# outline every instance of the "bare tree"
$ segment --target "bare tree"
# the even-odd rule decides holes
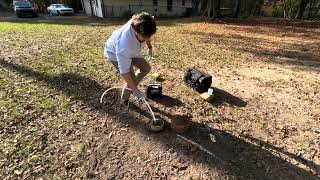
[[[283,7],[283,15],[284,13],[283,17],[286,18],[291,18],[293,7],[294,3],[293,1],[295,0],[281,0],[280,2],[282,3]]]
[[[318,10],[320,13],[320,1],[316,0],[310,0],[309,7],[307,9],[308,13],[307,18],[310,19],[311,19],[317,16]]]
[[[251,14],[255,16],[259,16],[261,14],[263,3],[264,5],[264,0],[258,0],[255,2],[255,6],[253,12]]]
[[[199,0],[197,1],[198,5],[198,9],[197,9],[199,13],[200,13],[204,16],[206,15],[207,17],[215,19],[213,18],[217,18],[220,13],[220,4],[221,0]]]
[[[309,0],[300,0],[299,4],[299,8],[296,16],[297,19],[301,19],[304,12],[309,2]]]
[[[207,17],[212,17],[210,16],[215,13],[213,13],[214,9],[213,11],[213,6],[214,0],[207,0]]]
[[[241,0],[236,0],[235,3],[233,10],[233,17],[236,18],[240,15]]]

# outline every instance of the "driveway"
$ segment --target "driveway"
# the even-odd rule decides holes
[[[33,17],[35,18],[30,17],[18,18],[14,13],[14,12],[7,11],[0,9],[0,20],[14,21],[15,20],[21,21],[38,20],[52,20],[67,19],[71,19],[75,17],[88,16],[82,13],[75,13],[74,15],[70,16],[55,16],[48,14],[38,14],[38,17]]]

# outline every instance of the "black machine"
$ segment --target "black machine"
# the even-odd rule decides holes
[[[212,76],[206,73],[201,71],[194,68],[188,68],[185,73],[184,80],[187,85],[191,87],[197,91],[201,93],[208,91],[212,83]]]
[[[157,98],[162,97],[162,83],[158,83],[158,82],[156,83],[149,83],[146,87],[146,95],[148,99]]]

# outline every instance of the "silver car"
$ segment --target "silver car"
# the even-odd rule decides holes
[[[74,13],[74,12],[73,8],[69,8],[67,5],[63,4],[51,4],[47,9],[50,14],[53,15],[73,15]]]
[[[25,17],[23,16],[37,17],[37,10],[29,1],[25,0],[20,0],[18,1],[14,0],[12,5],[13,7],[13,9],[17,17]]]

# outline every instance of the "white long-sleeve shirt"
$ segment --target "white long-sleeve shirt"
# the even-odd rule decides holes
[[[111,37],[106,41],[104,52],[104,56],[109,59],[109,60],[118,62],[118,67],[121,75],[122,74],[129,73],[132,60],[132,58],[140,58],[142,57],[141,52],[142,47],[143,48],[144,44],[139,42],[136,36],[135,37],[135,32],[132,26],[131,27],[132,20],[131,18],[125,25],[124,25],[119,29],[113,32]]]

